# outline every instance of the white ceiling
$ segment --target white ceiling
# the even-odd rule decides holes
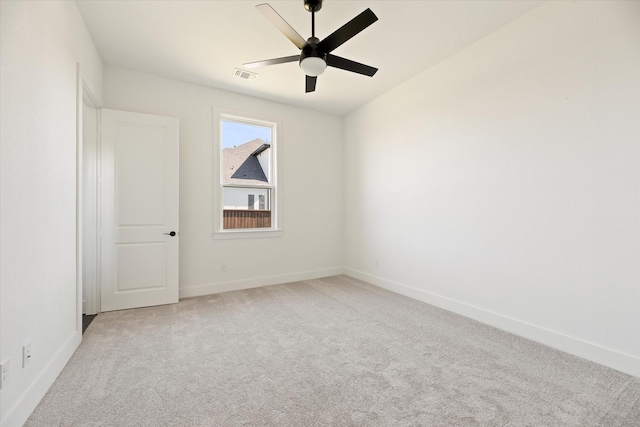
[[[299,50],[254,7],[266,0],[198,1],[182,0],[100,1],[77,0],[80,10],[104,63],[194,83],[221,88],[316,110],[342,115],[351,111],[473,43],[542,3],[542,0],[493,0],[365,1],[325,0],[321,11],[316,13],[316,36],[321,40],[367,8],[371,8],[379,20],[334,51],[336,55],[379,68],[375,77],[368,77],[329,67],[318,79],[316,93],[304,93],[304,75],[296,62],[252,69],[259,74],[256,80],[244,80],[232,75],[234,68],[242,68],[243,63],[298,54]],[[267,1],[305,39],[311,35],[311,14],[303,8],[303,0]]]

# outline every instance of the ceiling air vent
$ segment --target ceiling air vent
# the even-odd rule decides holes
[[[247,80],[252,80],[256,78],[257,77],[257,73],[255,73],[248,71],[243,70],[236,68],[234,70],[234,76]]]

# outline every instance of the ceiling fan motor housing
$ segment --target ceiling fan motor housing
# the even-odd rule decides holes
[[[302,48],[300,58],[300,63],[304,59],[308,57],[317,57],[322,59],[326,61],[327,54],[321,51],[316,45],[321,41],[315,37],[309,37],[304,47]]]
[[[304,6],[307,11],[312,12],[316,12],[320,10],[322,6],[322,0],[304,0]]]
[[[326,67],[327,58],[327,54],[321,51],[317,46],[320,40],[315,37],[310,37],[301,51],[299,63],[300,67],[307,72],[307,75],[314,76],[321,74]],[[313,66],[308,65],[303,67],[303,61],[313,58],[315,59],[308,61],[316,64]],[[310,70],[318,70],[315,72]]]

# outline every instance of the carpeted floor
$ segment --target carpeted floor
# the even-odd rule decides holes
[[[345,276],[335,277],[187,299],[175,305],[102,313],[90,325],[76,353],[25,425],[29,426],[640,426],[640,379],[623,374]]]

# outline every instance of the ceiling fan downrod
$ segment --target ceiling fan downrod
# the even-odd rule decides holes
[[[304,6],[307,11],[311,12],[312,16],[312,37],[315,38],[315,12],[319,11],[321,9],[322,5],[322,0],[304,0]]]

